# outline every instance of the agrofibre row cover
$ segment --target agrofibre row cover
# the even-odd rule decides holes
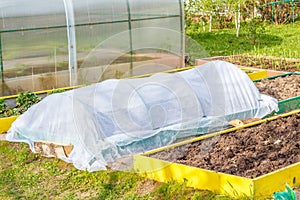
[[[123,167],[116,164],[116,160],[129,157],[133,155],[170,144],[178,139],[212,132],[227,127],[229,121],[234,119],[261,118],[274,111],[278,110],[277,100],[268,96],[261,94],[246,74],[234,65],[221,61],[214,61],[192,69],[176,73],[159,73],[150,77],[143,78],[118,80],[112,79],[74,90],[48,96],[39,103],[33,106],[16,120],[7,134],[7,140],[17,142],[27,142],[34,152],[34,142],[42,141],[74,145],[69,157],[60,157],[65,161],[73,163],[76,168],[89,171],[104,170],[108,166],[119,169]]]

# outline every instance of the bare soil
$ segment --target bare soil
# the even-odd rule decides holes
[[[175,148],[167,150],[150,155],[151,157],[196,167],[250,178],[254,178],[282,168],[300,161],[300,114],[295,114],[291,116],[283,118],[279,118],[273,121],[269,121],[254,127],[243,129],[227,134]]]
[[[300,96],[300,75],[289,75],[289,76],[274,78],[276,79],[266,79],[259,82],[255,82],[256,87],[257,87],[262,94],[265,94],[271,96],[275,98],[279,101],[293,97],[298,96]]]
[[[138,183],[137,187],[136,188],[136,193],[141,195],[150,194],[152,192],[162,184],[159,182],[154,181],[149,179],[145,179],[144,181]]]

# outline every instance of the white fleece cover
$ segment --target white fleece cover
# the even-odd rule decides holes
[[[33,144],[37,141],[46,141],[73,145],[74,147],[69,157],[60,158],[75,165],[77,169],[92,171],[103,170],[117,159],[126,157],[170,144],[179,138],[208,133],[225,128],[228,122],[234,119],[261,118],[272,112],[278,110],[278,104],[276,99],[261,94],[246,74],[234,65],[223,61],[213,61],[190,70],[170,74],[160,73],[147,78],[116,80],[107,80],[97,84],[57,94],[50,95],[37,104],[33,106],[16,120],[7,134],[7,140],[15,142],[27,142],[34,152]]]

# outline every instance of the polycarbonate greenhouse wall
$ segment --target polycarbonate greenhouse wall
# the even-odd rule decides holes
[[[56,88],[74,85],[94,83],[111,78],[125,78],[130,76],[156,72],[183,67],[184,43],[183,2],[178,0],[55,0],[43,1],[39,0],[0,0],[0,38],[1,96],[28,90],[33,91]]]

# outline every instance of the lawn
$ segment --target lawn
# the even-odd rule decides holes
[[[186,32],[189,37],[194,40],[193,44],[196,43],[200,45],[201,50],[206,52],[205,56],[227,56],[241,54],[253,55],[274,56],[282,58],[300,58],[300,36],[299,32],[300,26],[300,21],[296,21],[294,25],[290,24],[284,25],[272,25],[274,24],[265,25],[265,30],[263,34],[258,34],[258,41],[254,46],[251,42],[245,30],[241,26],[241,35],[237,38],[235,34],[235,29],[212,30],[212,32],[203,32],[202,29],[195,26],[191,26]],[[191,45],[192,47],[187,46],[187,51],[193,53],[200,50],[193,47],[197,45]]]
[[[169,183],[160,183],[149,180],[131,172],[116,172],[102,171],[90,173],[85,171],[81,171],[76,169],[71,165],[60,160],[51,158],[45,158],[31,152],[26,144],[9,143],[4,141],[0,141],[0,199],[92,199],[145,199],[195,199],[231,199],[221,195],[212,194],[212,192],[195,190],[187,187],[184,183],[181,184],[173,182]]]

